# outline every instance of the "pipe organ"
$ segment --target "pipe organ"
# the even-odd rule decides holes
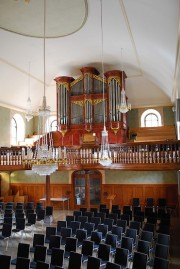
[[[123,82],[125,86],[126,75],[119,70],[106,71],[104,80],[99,76],[99,72],[93,67],[83,67],[81,69],[82,75],[76,79],[64,76],[55,78],[57,91],[57,119],[59,130],[63,137],[63,144],[69,146],[80,145],[82,141],[83,136],[87,133],[95,135],[99,144],[101,143],[101,131],[103,130],[104,120],[105,120],[107,130],[109,131],[109,142],[113,144],[118,143],[126,142],[127,134],[128,130],[127,125],[127,114],[122,114],[119,109],[121,102],[122,76],[124,80]],[[104,96],[103,93],[103,82],[104,84]]]

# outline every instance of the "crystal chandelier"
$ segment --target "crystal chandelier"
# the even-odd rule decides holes
[[[128,104],[126,100],[126,95],[124,87],[124,80],[123,71],[124,73],[123,68],[123,58],[122,60],[122,82],[121,97],[121,102],[119,107],[119,111],[122,113],[127,113],[130,109],[131,111],[131,104]],[[121,59],[122,57],[122,48],[121,50]]]
[[[30,64],[29,62],[29,66],[28,81],[28,95],[27,104],[27,108],[25,113],[25,117],[28,122],[33,118],[33,114],[31,106],[30,91]]]
[[[45,18],[46,12],[46,0],[44,0],[44,93],[42,105],[39,109],[38,115],[39,119],[38,124],[38,132],[39,138],[36,145],[36,149],[32,161],[32,170],[36,173],[41,176],[44,175],[49,175],[57,170],[58,168],[56,152],[53,146],[53,141],[51,132],[48,133],[47,126],[49,125],[47,124],[50,114],[50,108],[51,107],[47,106],[46,99],[45,90],[46,92],[46,73],[45,66],[46,68],[45,53],[45,28],[46,22]]]
[[[104,103],[103,109],[104,107],[103,116],[104,128],[103,128],[101,140],[101,148],[99,162],[102,166],[107,166],[111,164],[112,162],[111,155],[109,147],[108,136],[108,131],[106,130],[105,119],[105,113],[106,111],[105,106],[104,89],[104,61],[103,44],[103,29],[102,12],[102,0],[100,0],[101,4],[101,35],[102,53],[102,66],[103,84],[103,105]]]

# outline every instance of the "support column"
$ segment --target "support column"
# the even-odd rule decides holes
[[[50,175],[46,175],[46,206],[50,206]]]

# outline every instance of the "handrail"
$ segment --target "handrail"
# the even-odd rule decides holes
[[[111,156],[112,160],[112,164],[120,165],[121,164],[161,164],[180,164],[180,140],[168,140],[166,141],[145,142],[125,143],[113,145],[110,145]],[[99,165],[100,146],[93,147],[88,145],[85,147],[78,146],[74,148],[70,147],[66,147],[66,155],[61,154],[61,158],[57,158],[57,162],[60,167],[68,165],[68,166],[81,165]],[[8,148],[9,147],[0,148],[0,171],[2,167],[21,166],[20,169],[31,169],[31,165],[27,158],[26,151],[27,153],[27,148],[14,147]],[[54,154],[57,155],[59,151],[59,148],[55,148]],[[33,146],[32,153],[34,153],[35,149]]]

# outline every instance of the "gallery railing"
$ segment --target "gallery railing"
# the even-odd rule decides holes
[[[118,169],[118,165],[130,165],[137,164],[141,165],[144,164],[148,165],[157,164],[176,164],[178,169],[180,169],[180,140],[173,140],[171,141],[167,141],[132,143],[127,143],[114,145],[110,145],[110,147],[112,162],[111,167],[116,166]],[[90,166],[94,166],[103,167],[99,164],[100,150],[100,146],[93,147],[91,146],[81,147],[77,146],[79,147],[55,148],[54,155],[57,156],[56,160],[60,168],[68,166],[70,168],[72,165],[72,169],[75,165]],[[25,169],[31,169],[31,162],[33,158],[33,154],[29,157],[27,153],[29,149],[25,148],[12,147],[10,148],[2,147],[4,148],[0,148],[0,170]],[[34,152],[35,148],[32,148],[32,153]]]

